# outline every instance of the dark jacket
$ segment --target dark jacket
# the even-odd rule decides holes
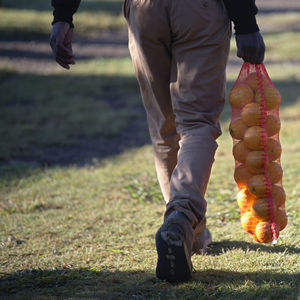
[[[258,12],[257,8],[255,4],[255,0],[223,0],[228,12],[230,19],[234,22],[235,30],[236,34],[242,34],[253,33],[259,31],[255,16]],[[73,28],[73,15],[79,7],[80,0],[52,0],[52,6],[55,8],[53,13],[54,17],[53,23],[61,21],[69,23]]]

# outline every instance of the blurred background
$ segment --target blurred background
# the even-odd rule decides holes
[[[61,278],[52,273],[37,273],[47,289],[58,283],[64,286],[66,280],[73,278],[79,287],[91,281],[93,285],[103,284],[108,290],[111,283],[104,278],[114,279],[118,290],[134,289],[137,276],[145,280],[145,296],[151,290],[155,253],[149,253],[147,249],[153,248],[153,233],[162,219],[163,201],[157,184],[145,114],[127,47],[127,27],[123,17],[121,0],[83,0],[75,18],[74,52],[78,62],[68,72],[55,63],[49,44],[52,18],[51,0],[0,0],[0,178],[1,246],[4,251],[2,270],[6,275],[4,291],[27,295],[37,275],[17,272],[17,270],[59,268]],[[287,207],[289,226],[282,234],[283,244],[279,250],[291,252],[289,263],[281,268],[290,268],[285,274],[299,273],[299,263],[293,256],[299,252],[299,234],[300,158],[300,20],[300,2],[296,0],[256,0],[259,11],[257,18],[266,46],[265,64],[270,77],[283,96],[280,112],[282,127],[280,136],[283,150],[284,187],[288,196]],[[218,241],[225,239],[230,242],[215,247],[212,255],[219,255],[219,263],[232,260],[234,286],[223,288],[233,296],[235,287],[253,296],[274,286],[284,286],[281,299],[297,294],[296,280],[291,274],[284,277],[255,272],[271,263],[275,271],[281,258],[266,246],[249,246],[248,237],[240,228],[238,208],[235,201],[236,188],[233,178],[234,161],[231,153],[232,141],[227,131],[232,111],[227,103],[221,120],[224,134],[219,140],[219,147],[207,195],[209,224],[215,227],[214,237]],[[228,91],[238,76],[242,61],[236,57],[235,41],[233,36],[227,72]],[[234,255],[226,256],[220,249],[225,247],[228,251],[249,248],[267,253],[265,258],[257,256],[248,267],[246,258]],[[237,271],[244,258],[243,268],[253,273],[253,285],[251,294]],[[90,273],[77,273],[81,270],[107,270],[100,284]],[[150,271],[139,275],[125,272],[131,266]],[[208,258],[200,263],[208,269],[216,265]],[[212,273],[210,278],[218,278],[220,283],[228,274]],[[122,286],[126,276],[132,281],[126,287]],[[136,258],[127,258],[126,251],[134,254]],[[191,287],[176,292],[190,293]],[[67,296],[70,289],[59,291]],[[113,270],[124,270],[123,276]],[[215,285],[214,280],[207,279],[209,284]],[[82,292],[86,298],[94,295]],[[165,289],[159,285],[157,293]],[[74,271],[65,274],[65,269]],[[102,267],[95,267],[101,261]]]
[[[36,163],[40,165],[52,165],[85,164],[96,158],[118,153],[126,148],[149,143],[149,139],[143,110],[127,47],[127,29],[122,14],[122,1],[110,0],[83,0],[79,10],[74,19],[75,25],[74,52],[77,58],[77,65],[69,72],[60,68],[53,59],[49,44],[52,16],[51,1],[33,0],[29,2],[24,0],[2,0],[0,11],[0,86],[1,90],[0,133],[0,159],[2,163]],[[280,1],[276,0],[257,1],[260,12],[257,18],[267,47],[265,63],[268,71],[283,95],[283,107],[297,104],[299,99],[300,33],[300,2],[295,0]],[[228,88],[237,77],[242,61],[235,56],[236,50],[233,37],[228,70]],[[224,121],[230,117],[228,105],[223,115]]]
[[[77,65],[69,72],[60,68],[53,59],[49,44],[49,34],[51,30],[52,12],[50,1],[34,0],[29,2],[24,0],[0,0],[0,86],[1,90],[0,131],[0,164],[23,164],[52,165],[85,164],[96,158],[102,158],[108,155],[119,153],[126,148],[150,143],[143,110],[127,47],[127,29],[122,14],[122,1],[112,0],[83,0],[79,10],[74,19],[75,25],[74,52],[77,58]],[[283,108],[293,105],[298,106],[299,95],[300,37],[300,3],[296,0],[269,0],[261,1],[257,1],[260,12],[257,18],[267,47],[265,63],[268,71],[283,95]],[[242,61],[235,56],[236,50],[233,37],[228,70],[228,88],[237,77]],[[228,105],[223,115],[224,122],[231,116]]]

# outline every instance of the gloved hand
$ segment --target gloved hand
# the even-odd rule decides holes
[[[238,34],[235,36],[236,40],[237,48],[237,56],[241,58],[246,62],[253,64],[259,64],[263,62],[264,58],[265,50],[265,46],[262,35],[261,36],[260,32],[255,32],[257,33],[243,34]]]
[[[71,28],[69,24],[65,22],[58,22],[54,24],[53,23],[52,33],[51,31],[50,40],[50,44],[56,60],[59,65],[66,69],[70,69],[70,64],[75,64],[75,58],[73,54],[72,48],[73,28]]]

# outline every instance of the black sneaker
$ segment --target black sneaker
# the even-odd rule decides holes
[[[207,247],[212,243],[212,236],[208,228],[205,228],[204,231],[196,235],[195,234],[194,241],[192,247],[192,254],[198,254],[205,255],[207,251]]]
[[[193,236],[193,229],[189,221],[185,216],[185,215],[175,210],[165,221],[163,225],[159,229],[156,234],[156,245],[158,256],[158,260],[156,270],[156,276],[160,279],[173,283],[187,281],[191,278],[192,270],[192,264],[191,259]]]

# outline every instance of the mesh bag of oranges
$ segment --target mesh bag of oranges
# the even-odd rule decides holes
[[[246,232],[250,233],[255,241],[262,243],[276,242],[279,236],[279,232],[285,228],[287,224],[287,218],[285,210],[285,192],[282,185],[282,177],[283,173],[280,162],[281,148],[279,137],[280,126],[279,109],[281,98],[280,94],[269,77],[263,64],[257,65],[252,65],[244,63],[240,72],[239,76],[230,92],[229,97],[232,110],[232,118],[229,129],[231,135],[233,139],[233,154],[235,161],[235,165],[234,178],[237,184],[239,191],[237,197],[237,201],[241,214],[241,221],[242,227]]]

